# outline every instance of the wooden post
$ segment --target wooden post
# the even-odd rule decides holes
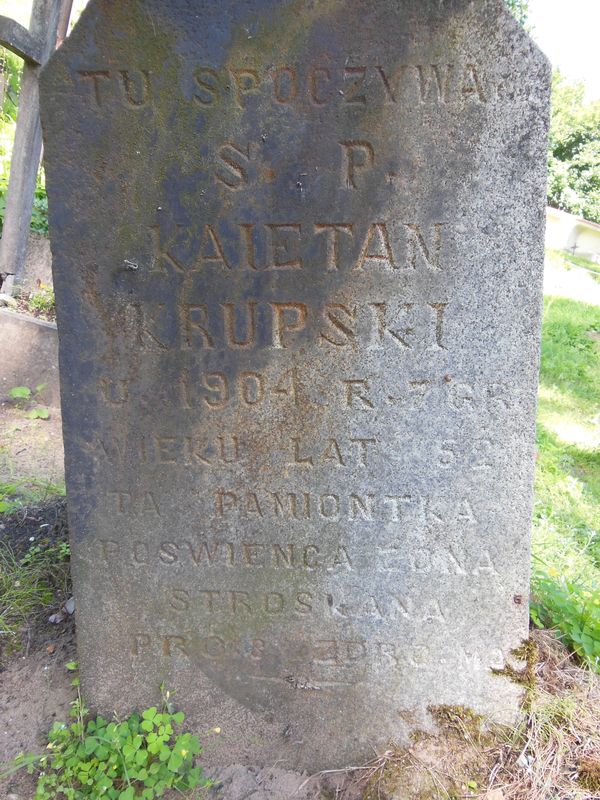
[[[4,226],[0,246],[0,276],[7,276],[2,285],[2,293],[13,293],[15,285],[22,280],[34,198],[37,174],[42,150],[42,136],[39,112],[38,73],[54,50],[57,39],[57,31],[61,9],[69,0],[34,0],[28,34],[35,47],[35,53],[24,50],[27,45],[21,45],[21,54],[26,58],[22,73],[19,106],[6,203]],[[11,47],[11,41],[6,41],[7,46]]]
[[[63,0],[58,23],[56,48],[60,47],[68,34],[68,30],[72,12],[73,0]]]

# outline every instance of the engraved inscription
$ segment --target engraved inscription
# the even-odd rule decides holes
[[[128,301],[114,310],[112,317],[101,321],[113,334],[115,339],[126,336],[141,350],[158,353],[170,350],[197,351],[225,348],[232,350],[255,350],[260,349],[293,350],[313,341],[325,349],[394,349],[402,353],[417,349],[446,350],[446,317],[450,303],[434,299],[421,303],[374,299],[351,305],[335,301],[316,307],[291,298],[283,300],[261,300],[257,297],[243,301],[227,301],[217,304],[198,302],[182,302],[174,305],[151,301]],[[242,396],[259,393],[266,387],[259,373],[246,370],[239,386]],[[105,402],[113,404],[123,403],[127,400],[126,384],[109,381],[102,386]],[[213,372],[218,375],[206,389],[217,391],[230,381],[224,373]]]
[[[108,461],[114,464],[124,464],[133,453],[137,461],[144,464],[176,465],[200,467],[217,467],[237,463],[243,460],[243,447],[238,436],[234,434],[212,437],[196,437],[184,435],[173,436],[157,433],[138,437],[129,436],[106,438],[96,437],[93,448]]]
[[[150,706],[161,683],[177,688],[187,714],[201,732],[230,719],[229,736],[249,763],[286,762],[313,773],[363,761],[391,741],[405,742],[428,723],[428,707],[463,704],[501,724],[517,711],[520,687],[492,674],[527,634],[528,527],[540,288],[539,221],[543,214],[547,64],[500,2],[399,2],[197,3],[185,0],[93,1],[39,77],[54,248],[61,258],[57,277],[64,432],[83,681],[90,704],[104,716]],[[227,742],[215,742],[214,764],[227,761]]]
[[[190,229],[181,224],[154,224],[148,230],[153,255],[150,273],[194,274],[210,268],[227,273],[238,270],[269,271],[313,269],[320,272],[325,271],[359,272],[370,268],[409,275],[417,271],[436,272],[443,269],[444,244],[448,226],[440,221],[424,224],[409,220],[381,219],[359,222],[350,220],[303,222],[295,221],[272,223],[231,222],[227,226],[221,221],[203,224],[198,228]],[[341,179],[344,187],[358,189],[370,162],[367,142],[346,143]],[[242,188],[247,182],[248,176],[241,156],[233,157],[237,151],[230,148],[219,152],[227,155],[228,172],[221,168],[214,179],[232,189]],[[317,252],[317,259],[306,255]],[[231,227],[238,235],[231,236]]]
[[[276,107],[308,108],[313,107],[337,107],[349,109],[403,104],[407,107],[427,106],[433,108],[450,104],[472,103],[485,104],[491,91],[490,80],[479,65],[470,62],[460,63],[407,63],[392,65],[366,59],[360,63],[355,56],[349,56],[339,64],[278,64],[266,67],[232,66],[228,69],[218,69],[209,65],[190,66],[188,80],[192,83],[191,104],[207,112],[227,104],[242,111],[264,96]],[[144,74],[147,70],[137,68],[118,71],[102,68],[98,69],[79,70],[78,74],[83,80],[101,74],[107,81],[105,101],[118,95],[118,77],[123,72],[130,74]],[[96,94],[91,93],[97,105],[101,105]]]
[[[428,599],[414,598],[393,592],[356,596],[344,596],[334,590],[320,594],[311,589],[259,592],[249,591],[220,585],[219,588],[191,590],[179,587],[168,589],[167,602],[171,610],[177,612],[190,612],[196,617],[229,617],[241,620],[251,617],[260,617],[264,614],[274,616],[286,616],[287,621],[305,617],[313,617],[339,624],[349,620],[389,620],[408,623],[446,625],[449,618],[436,598]]]
[[[369,463],[371,449],[378,441],[374,438],[349,438],[347,442],[341,442],[334,438],[329,438],[324,446],[309,445],[299,436],[290,438],[291,459],[287,464],[311,468],[317,465],[352,466],[358,465],[366,467]]]
[[[243,570],[297,571],[309,574],[324,573],[331,575],[349,574],[358,571],[370,571],[381,577],[389,573],[465,577],[490,580],[500,575],[497,559],[490,551],[457,544],[438,548],[434,553],[422,542],[407,538],[390,540],[376,544],[364,553],[348,541],[325,544],[300,544],[293,542],[274,542],[267,544],[257,541],[236,542],[218,539],[191,536],[177,541],[163,541],[156,545],[139,540],[126,544],[110,539],[99,539],[97,557],[99,562],[107,565],[120,562],[139,568],[158,566],[165,569],[181,567],[218,573],[222,576],[224,571]],[[292,501],[281,493],[278,501],[284,509],[285,504]]]
[[[97,69],[95,70],[78,70],[79,79],[91,85],[91,95],[97,108],[102,108],[107,102],[117,99],[130,108],[142,108],[152,103],[152,84],[150,71],[145,69],[125,69],[119,70]]]

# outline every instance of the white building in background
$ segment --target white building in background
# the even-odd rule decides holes
[[[557,250],[569,251],[573,254],[585,257],[600,264],[600,225],[552,207],[547,207],[546,242],[546,247]]]

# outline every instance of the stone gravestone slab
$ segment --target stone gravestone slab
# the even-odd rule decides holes
[[[196,730],[224,729],[209,758],[216,761],[250,760],[318,768],[355,763],[392,738],[403,742],[415,728],[431,725],[430,707],[457,703],[504,721],[515,715],[521,688],[498,672],[526,637],[534,424],[540,314],[549,69],[544,59],[498,1],[230,0],[93,0],[42,78],[43,116],[59,323],[62,394],[80,659],[85,696],[93,708],[123,711],[157,702],[160,682],[173,689]]]

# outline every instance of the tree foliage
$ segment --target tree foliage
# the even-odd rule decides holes
[[[586,103],[584,86],[580,83],[570,83],[556,70],[553,76],[552,110],[549,155],[548,201],[551,205],[600,223],[600,101]]]
[[[519,22],[524,26],[527,21],[529,0],[506,0],[507,6]]]
[[[0,120],[3,122],[13,123],[16,121],[18,106],[18,100],[20,89],[20,84],[23,61],[8,49],[0,46],[0,85],[2,89],[0,112]]]

